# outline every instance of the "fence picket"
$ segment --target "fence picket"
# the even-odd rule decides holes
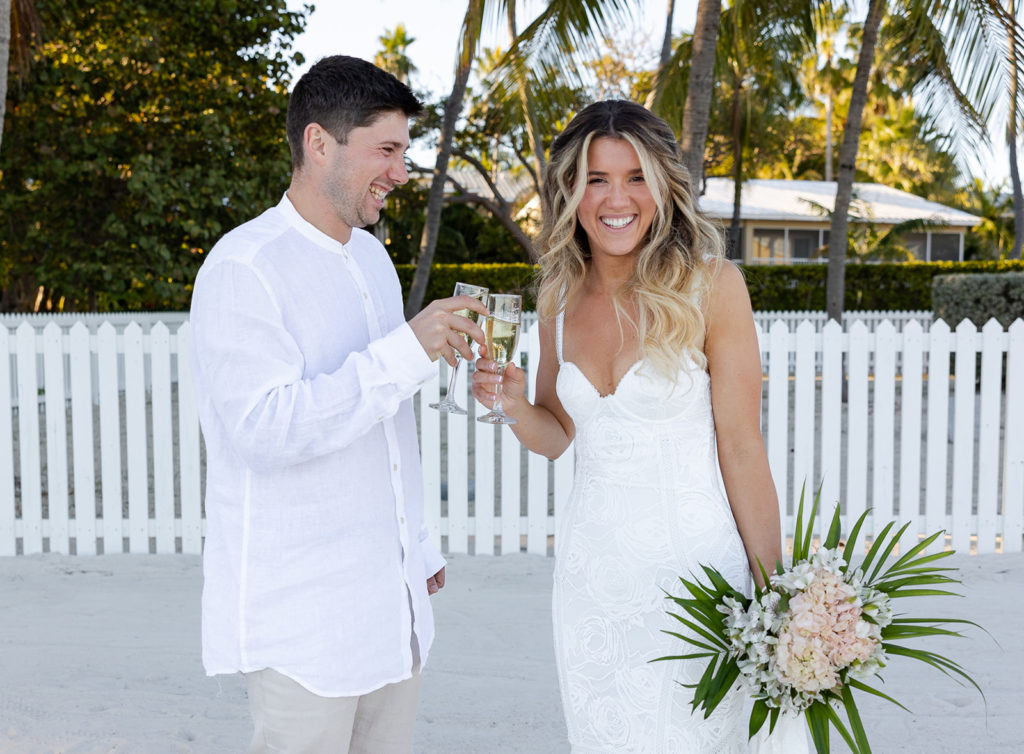
[[[789,488],[788,470],[789,452],[788,422],[789,412],[789,345],[790,335],[787,325],[780,320],[772,324],[769,332],[768,365],[768,415],[767,452],[769,465],[779,498],[783,533],[790,530],[791,513],[793,501]]]
[[[1010,327],[1007,347],[1006,396],[1006,407],[1004,423],[1003,486],[1001,504],[1003,519],[1003,531],[1002,544],[1004,552],[1021,552],[1024,541],[1024,391],[1011,387],[1024,385],[1024,320],[1017,320]]]
[[[948,466],[948,434],[951,330],[943,320],[937,320],[930,329],[929,338],[927,414],[928,418],[926,445],[926,534],[948,528],[945,521],[948,488],[947,484]],[[945,543],[941,537],[932,545],[931,550],[941,550]]]
[[[154,502],[156,553],[174,553],[176,549],[175,514],[174,509],[174,443],[172,417],[170,338],[169,328],[159,321],[151,328],[150,342],[152,426],[153,466],[153,498]]]
[[[876,327],[873,390],[872,431],[872,513],[883,521],[891,520],[894,515],[894,472],[896,332],[892,322],[884,321]]]
[[[841,504],[842,474],[842,392],[843,374],[842,353],[844,338],[841,326],[832,319],[823,327],[822,336],[821,438],[820,469],[818,482],[821,486],[820,531],[826,531],[836,506]]]
[[[122,478],[121,431],[117,339],[116,329],[108,322],[99,327],[97,333],[97,357],[100,418],[101,482],[103,524],[102,529],[103,552],[107,554],[124,552],[124,520]]]
[[[17,379],[20,470],[21,474],[22,528],[22,554],[37,554],[43,552],[42,511],[42,493],[38,396],[38,384],[36,350],[36,331],[30,324],[24,323],[16,330],[17,356]]]
[[[801,489],[806,489],[805,500],[808,506],[816,493],[817,485],[814,469],[815,411],[816,398],[815,371],[815,358],[816,354],[814,325],[809,321],[805,320],[797,327],[794,345],[795,355],[794,426],[793,446],[794,450],[793,473],[794,492],[798,495]],[[823,534],[819,528],[818,535]]]
[[[15,474],[12,411],[13,407],[12,392],[11,365],[12,361],[10,336],[7,327],[0,325],[0,556],[11,556],[17,553],[15,529],[16,512],[15,505]],[[2,504],[3,500],[10,500],[10,505]]]
[[[475,535],[475,554],[493,556],[495,552],[495,465],[494,461],[495,451],[494,439],[495,433],[494,427],[473,421],[475,457],[474,489]],[[481,408],[477,404],[476,411]]]
[[[978,425],[978,483],[975,499],[977,503],[977,553],[982,554],[995,552],[996,544],[998,495],[1000,420],[1002,398],[1003,350],[1004,331],[999,322],[993,318],[983,327],[980,392],[980,419]]]
[[[70,552],[69,509],[67,452],[67,427],[62,332],[58,325],[51,323],[43,329],[45,433],[47,465],[46,483],[47,521],[49,525],[49,551],[66,554]]]
[[[527,551],[532,554],[547,555],[548,491],[548,461],[545,457],[530,451],[527,455],[527,483],[528,487],[527,506]],[[540,346],[539,327],[534,327],[526,333],[525,342],[526,362],[529,366],[528,377],[528,396],[532,402],[536,398],[537,365],[540,361]]]
[[[919,323],[911,322],[903,329],[903,344],[900,389],[900,463],[898,497],[900,520],[911,522],[911,532],[921,532],[921,488],[922,484],[921,461],[921,433],[923,373],[922,353],[923,347],[923,333]]]
[[[973,496],[975,397],[976,366],[975,362],[977,329],[970,321],[965,319],[956,328],[954,401],[952,509],[951,533],[953,549],[968,553],[971,543],[971,532]]]
[[[508,425],[494,425],[500,428],[498,432],[500,436],[501,475],[501,554],[520,552],[522,527],[521,516],[521,474],[520,445]]]
[[[447,493],[448,515],[448,551],[452,553],[468,553],[469,520],[468,515],[468,436],[467,417],[450,413],[446,415],[447,449]]]
[[[440,377],[438,373],[425,383],[419,392],[420,445],[423,480],[424,514],[430,538],[436,548],[442,549],[441,517],[441,483],[440,412],[429,408],[429,404],[439,402]]]
[[[142,328],[134,321],[124,331],[125,414],[128,497],[128,521],[129,553],[149,553],[149,516],[147,426],[146,415],[145,370]]]
[[[176,333],[177,341],[178,380],[177,387],[178,402],[179,482],[182,552],[188,554],[201,554],[203,541],[200,466],[201,460],[200,433],[191,372],[188,364],[190,349],[190,325],[186,322],[179,326]]]
[[[869,414],[868,391],[868,358],[869,336],[867,328],[860,322],[855,322],[849,330],[847,436],[846,513],[849,526],[867,509],[868,453],[868,418]],[[869,536],[875,533],[874,517],[869,517],[864,526],[863,534]]]
[[[73,468],[75,552],[80,555],[96,554],[96,498],[92,385],[92,364],[89,330],[83,323],[78,322],[70,330],[69,339],[72,423],[72,464]]]

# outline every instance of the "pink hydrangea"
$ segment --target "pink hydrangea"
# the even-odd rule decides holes
[[[854,662],[868,660],[875,651],[879,638],[877,628],[863,620],[856,590],[838,575],[820,568],[805,588],[790,599],[788,616],[778,634],[776,666],[782,680],[800,691],[812,694],[837,686],[840,682],[839,672]]]

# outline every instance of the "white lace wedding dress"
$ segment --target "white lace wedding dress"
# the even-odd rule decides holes
[[[696,684],[705,668],[700,661],[649,662],[655,658],[694,651],[662,631],[680,631],[684,627],[668,615],[665,591],[681,596],[680,575],[702,575],[702,563],[718,569],[732,585],[749,590],[749,570],[744,549],[724,491],[719,472],[708,374],[694,365],[681,371],[675,384],[641,361],[627,372],[611,395],[601,396],[576,365],[562,359],[563,323],[560,315],[555,326],[559,369],[556,388],[561,403],[575,423],[576,470],[572,493],[558,521],[553,600],[554,641],[563,706],[573,754],[729,754],[748,751],[743,694],[736,687],[708,719],[690,707],[691,691],[680,684]]]

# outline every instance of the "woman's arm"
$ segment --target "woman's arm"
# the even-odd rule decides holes
[[[502,379],[494,372],[495,363],[486,357],[486,347],[481,346],[481,357],[476,363],[477,368],[473,378],[473,394],[485,407],[492,408],[495,396],[494,389],[499,378],[502,383],[502,405],[505,413],[516,419],[517,423],[509,426],[522,444],[532,451],[552,459],[559,457],[572,441],[575,431],[573,423],[559,401],[555,387],[559,367],[555,353],[554,334],[551,325],[539,323],[541,345],[536,387],[535,403],[531,404],[526,397],[526,373],[514,364],[508,364]]]
[[[728,262],[720,264],[715,272],[706,320],[705,350],[711,382],[711,396],[720,465],[727,495],[744,545],[755,582],[762,583],[758,560],[769,574],[782,556],[779,505],[760,428],[762,377],[759,349],[749,296],[742,275],[737,267]]]

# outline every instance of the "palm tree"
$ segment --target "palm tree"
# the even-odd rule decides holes
[[[740,216],[742,185],[746,176],[744,163],[753,124],[760,123],[759,133],[766,132],[773,119],[783,115],[802,95],[797,73],[791,61],[802,55],[810,40],[803,33],[796,14],[765,14],[753,3],[740,2],[735,4],[723,13],[718,37],[718,77],[724,98],[728,95],[728,119],[732,156],[732,174],[734,189],[733,215],[728,236],[730,256],[738,257],[740,249]]]
[[[692,186],[702,187],[705,144],[707,140],[710,109],[714,85],[714,74],[718,32],[721,19],[721,0],[698,0],[696,22],[694,31],[688,84],[683,114],[681,141],[684,162],[690,173]]]
[[[1015,28],[1016,22],[1015,0],[1009,0],[1008,12],[1005,26],[1007,41],[1007,54],[1010,72],[1009,107],[1006,136],[1009,148],[1010,174],[1012,187],[1014,223],[1015,231],[1012,249],[1010,259],[1021,259],[1022,243],[1024,239],[1024,194],[1022,190],[1017,156],[1019,77],[1018,66],[1014,63],[1017,57]]]
[[[439,232],[446,174],[451,153],[456,122],[461,112],[471,70],[479,48],[485,15],[503,18],[511,24],[515,23],[516,0],[469,0],[462,24],[453,87],[445,103],[433,176],[429,192],[425,221],[419,256],[406,307],[406,317],[412,317],[422,308]],[[508,56],[511,75],[520,78],[526,77],[526,63],[545,72],[560,68],[567,73],[575,70],[572,55],[583,46],[603,37],[630,6],[629,0],[551,0],[537,18],[521,33],[515,36]]]
[[[375,56],[374,63],[379,67],[391,73],[402,82],[408,84],[411,73],[415,72],[417,69],[408,55],[408,47],[417,40],[409,36],[405,24],[399,23],[393,30],[387,31],[377,39],[381,45],[381,49]]]
[[[1004,16],[1005,12],[995,0],[982,0],[966,3],[955,0],[893,0],[890,8],[887,0],[869,0],[868,8],[839,156],[836,198],[831,222],[826,296],[828,316],[840,322],[843,308],[850,203],[863,117],[881,24],[889,11],[894,30],[913,59],[908,67],[913,75],[908,83],[920,92],[925,117],[945,111],[946,119],[953,118],[954,135],[966,141],[984,133],[986,119],[991,108],[1000,56],[989,43],[988,27],[991,22]]]

